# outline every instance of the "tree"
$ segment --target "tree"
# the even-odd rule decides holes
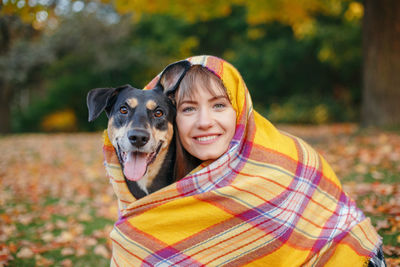
[[[232,0],[228,1],[214,0],[154,0],[150,1],[102,0],[91,0],[87,1],[73,0],[64,1],[50,0],[44,5],[37,4],[45,1],[11,1],[4,1],[0,14],[14,14],[29,24],[35,29],[39,29],[47,24],[57,25],[57,16],[70,13],[85,7],[93,8],[92,4],[99,6],[113,3],[115,9],[121,14],[131,13],[134,20],[141,21],[146,18],[146,14],[160,16],[160,14],[184,19],[192,25],[198,25],[196,29],[208,31],[209,27],[222,29],[221,24],[215,25],[207,22],[215,22],[217,18],[225,18],[239,8],[244,10],[247,20],[244,31],[248,35],[257,39],[260,34],[259,27],[275,21],[290,26],[296,38],[301,39],[316,30],[316,23],[322,14],[326,16],[343,16],[347,19],[355,15],[358,29],[360,20],[364,11],[363,25],[364,29],[363,48],[364,53],[363,80],[362,121],[364,125],[400,125],[400,113],[396,103],[400,101],[400,74],[400,51],[399,24],[400,2],[393,0],[376,1],[372,0],[310,0],[295,1],[291,0]],[[190,38],[176,42],[175,40],[171,43],[180,45],[182,48],[174,51],[187,51],[179,55],[191,53],[201,41],[203,45],[205,40],[201,40],[195,35],[190,32],[186,32]],[[330,57],[334,61],[341,56],[335,40],[326,43],[325,48],[319,51],[318,58],[329,61]],[[234,46],[227,48],[231,51],[222,51],[222,45],[217,45],[219,49],[212,49],[208,51],[216,51],[223,57],[231,55],[237,51]],[[359,92],[358,77],[352,77],[346,78],[358,81],[349,85],[353,91]],[[211,45],[216,42],[211,41],[219,38],[223,42],[227,42],[219,32],[218,37],[213,36],[207,39]],[[156,39],[153,35],[145,34],[140,35],[141,39]],[[161,28],[160,36],[164,36],[170,25]],[[165,46],[166,42],[160,42],[160,46],[155,49],[168,47],[168,54],[170,45]],[[68,7],[57,7],[60,2]],[[2,93],[3,99],[11,96]],[[337,54],[332,56],[332,50],[336,50]],[[349,50],[345,52],[358,56]],[[4,51],[11,51],[9,47]],[[0,55],[5,54],[2,49]],[[2,74],[0,70],[0,84]],[[18,87],[14,86],[17,91]]]
[[[41,34],[40,30],[49,19],[55,12],[51,11],[55,8],[55,1],[48,1],[48,5],[43,5],[28,1],[2,1],[0,8],[0,115],[0,133],[9,133],[11,128],[10,122],[11,112],[11,108],[15,103],[15,96],[21,92],[21,88],[25,86],[32,77],[32,74],[37,72],[40,66],[50,61],[51,57],[44,49],[39,46],[35,46],[35,41]]]
[[[44,129],[53,130],[60,126],[52,125],[43,127],[43,123],[49,115],[68,114],[74,118],[74,124],[60,130],[64,131],[77,129],[84,130],[103,129],[105,121],[100,120],[90,124],[87,121],[86,95],[89,90],[96,87],[107,87],[118,86],[132,81],[132,71],[138,76],[147,70],[144,53],[133,44],[131,34],[130,19],[125,19],[117,24],[107,24],[94,14],[77,13],[69,18],[64,18],[62,23],[52,32],[44,34],[39,38],[35,47],[40,47],[51,59],[37,76],[44,82],[40,97],[35,94],[31,99],[29,106],[13,111],[13,131],[40,131]],[[62,123],[62,119],[57,120]]]
[[[31,74],[37,70],[41,65],[48,61],[49,55],[41,47],[33,45],[31,41],[36,38],[38,33],[31,25],[22,23],[18,16],[10,16],[6,15],[0,17],[0,104],[0,133],[8,133],[10,130],[10,122],[11,108],[14,103],[14,96],[20,91],[21,85],[25,84],[31,78]]]
[[[363,92],[362,115],[362,121],[364,125],[393,126],[400,125],[400,22],[400,1],[394,0],[382,0],[378,1],[372,0],[365,0],[365,5],[363,46],[364,54],[363,77]]]
[[[11,118],[12,108],[18,104],[16,100],[17,96],[25,92],[35,91],[32,89],[39,84],[38,77],[43,67],[47,66],[54,61],[55,57],[58,57],[63,48],[68,44],[68,37],[63,40],[55,41],[50,46],[41,41],[46,30],[53,31],[59,26],[61,20],[82,10],[82,5],[85,6],[82,1],[60,1],[56,0],[42,1],[8,1],[4,0],[0,6],[0,133],[9,133],[11,130]],[[88,6],[92,13],[100,13],[104,15],[104,10],[109,6],[93,1],[92,5]],[[105,21],[114,19],[112,12],[108,12],[109,17],[103,16]],[[84,39],[79,36],[79,40]],[[64,51],[65,54],[70,51]]]
[[[374,125],[378,126],[387,125],[400,125],[400,70],[400,2],[396,0],[384,0],[380,1],[370,0],[364,0],[364,7],[365,13],[363,27],[364,36],[363,41],[364,58],[363,75],[363,82],[362,121],[364,125]],[[192,20],[207,20],[213,17],[224,16],[230,13],[232,4],[242,6],[247,9],[247,19],[250,24],[254,24],[277,21],[290,25],[298,36],[302,35],[304,30],[312,26],[315,14],[319,12],[326,14],[334,14],[341,11],[342,4],[361,6],[358,1],[343,0],[335,1],[309,0],[296,1],[288,0],[258,0],[248,1],[242,0],[220,1],[191,0],[189,5],[186,0],[154,0],[150,3],[146,1],[134,1],[116,0],[116,9],[123,13],[134,12],[136,18],[140,18],[141,13],[166,13]]]

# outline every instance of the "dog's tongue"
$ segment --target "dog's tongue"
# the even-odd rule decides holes
[[[128,156],[126,161],[124,164],[124,171],[125,177],[129,180],[133,181],[137,181],[142,178],[145,173],[147,166],[146,155],[145,153],[131,152]]]

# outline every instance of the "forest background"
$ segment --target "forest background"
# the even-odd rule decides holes
[[[251,92],[257,110],[274,122],[318,124],[341,121],[360,122],[364,125],[374,125],[396,127],[400,124],[400,79],[398,74],[400,70],[400,4],[395,1],[308,0],[296,1],[282,0],[232,1],[174,0],[131,1],[117,0],[74,1],[70,0],[3,0],[1,7],[0,28],[0,132],[53,131],[89,131],[103,129],[105,118],[92,124],[88,124],[85,97],[88,90],[97,87],[113,87],[128,83],[140,89],[169,63],[192,55],[207,54],[222,57],[237,67],[242,74]]]
[[[0,7],[0,127],[0,186],[0,266],[7,263],[11,266],[79,266],[108,265],[110,254],[109,232],[116,217],[116,203],[102,167],[101,132],[106,126],[106,115],[91,123],[87,122],[86,94],[90,89],[98,87],[114,87],[128,83],[140,89],[169,63],[194,55],[206,54],[222,57],[239,69],[252,95],[255,109],[281,128],[299,136],[312,144],[330,162],[349,193],[369,217],[384,239],[384,251],[390,266],[400,266],[400,104],[400,0],[251,0],[210,1],[206,0],[155,0],[141,1],[111,0],[2,0]]]

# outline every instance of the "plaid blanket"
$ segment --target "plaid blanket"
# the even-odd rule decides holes
[[[366,266],[370,258],[375,256],[382,241],[369,221],[343,191],[340,182],[326,161],[304,141],[287,133],[279,131],[266,119],[253,110],[250,95],[240,74],[232,65],[218,58],[209,56],[198,56],[187,59],[190,63],[204,65],[222,79],[234,108],[237,112],[237,123],[236,132],[227,152],[214,162],[204,162],[183,179],[137,201],[129,192],[115,152],[106,134],[104,144],[105,166],[118,199],[120,217],[110,235],[113,245],[112,266],[240,266],[244,265],[265,266]],[[151,88],[157,80],[157,76],[146,88]]]

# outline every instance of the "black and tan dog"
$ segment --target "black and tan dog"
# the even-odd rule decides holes
[[[187,62],[179,62],[169,66],[163,71],[157,84],[152,90],[140,90],[127,85],[116,88],[102,88],[92,89],[87,96],[87,102],[89,113],[89,121],[94,121],[104,110],[109,120],[107,129],[109,137],[118,155],[129,190],[137,199],[160,189],[176,181],[176,149],[174,133],[175,107],[170,97],[177,88],[184,75],[190,66]]]

